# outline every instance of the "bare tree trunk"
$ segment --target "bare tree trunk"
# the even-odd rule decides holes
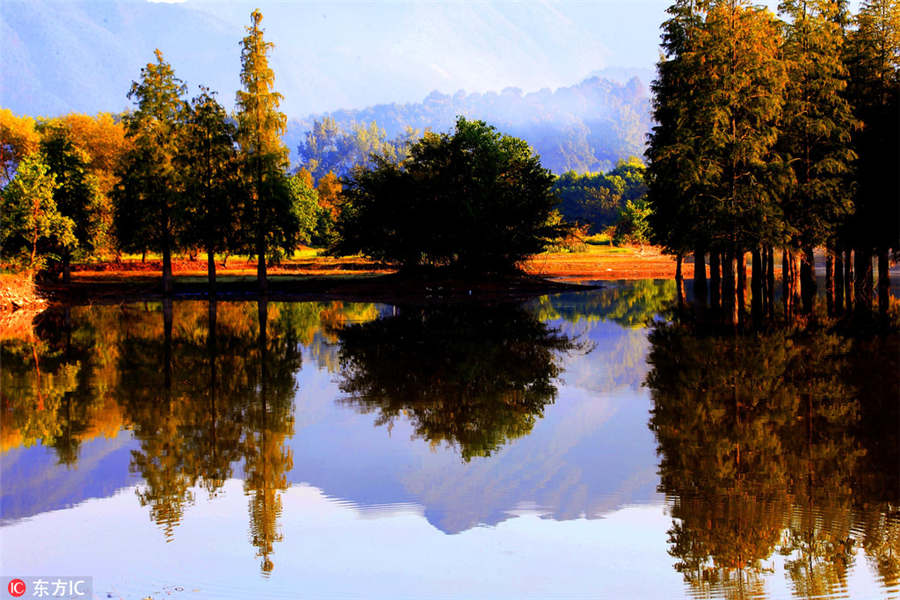
[[[842,314],[844,301],[844,273],[843,254],[841,250],[837,249],[834,253],[834,303],[835,314]]]
[[[684,306],[684,289],[682,269],[683,257],[680,251],[676,256],[676,270],[675,277],[677,297],[678,307],[681,308]]]
[[[742,321],[746,312],[747,278],[746,253],[743,249],[739,249],[736,253],[737,283],[737,302],[739,319]]]
[[[774,256],[774,248],[770,245],[767,249],[767,305],[766,311],[770,316],[774,316],[775,290]]]
[[[209,293],[211,296],[215,294],[216,288],[216,274],[215,255],[212,249],[212,243],[209,243],[207,249],[208,282],[209,288]]]
[[[699,307],[707,307],[707,284],[704,250],[697,248],[694,254],[694,281],[693,290],[695,302]]]
[[[710,267],[709,289],[710,297],[710,304],[713,310],[718,310],[720,306],[721,288],[721,269],[720,260],[721,254],[717,250],[710,253],[709,263]]]
[[[871,251],[867,249],[856,249],[854,253],[855,265],[854,264],[855,278],[854,286],[855,296],[855,310],[859,313],[864,313],[871,312],[872,308],[873,294],[873,273],[871,255]]]
[[[878,294],[879,314],[882,318],[886,317],[889,304],[890,288],[889,261],[889,257],[888,248],[877,250],[878,264]]]
[[[816,294],[815,267],[813,249],[811,245],[803,246],[800,256],[800,275],[801,295],[803,308],[803,312],[807,314],[812,312],[814,302]]]
[[[736,290],[736,263],[734,250],[730,248],[724,254],[724,259],[722,262],[722,311],[726,321],[732,325],[736,325],[738,320]]]
[[[782,301],[784,310],[785,318],[790,320],[791,316],[791,264],[790,253],[787,247],[782,248]]]
[[[260,231],[257,236],[257,271],[259,292],[263,294],[267,293],[268,286],[267,283],[267,276],[266,253],[265,247],[264,234]]]
[[[826,248],[825,267],[825,291],[827,311],[829,315],[834,315],[834,278],[833,274],[834,270],[834,253],[833,248],[829,246]]]
[[[70,283],[71,279],[71,253],[68,248],[63,250],[62,263],[63,261],[62,281],[66,284]]]
[[[751,252],[752,260],[751,285],[751,319],[756,326],[761,320],[763,309],[763,282],[764,278],[763,271],[763,263],[760,248],[755,246]]]
[[[164,241],[163,254],[162,276],[163,282],[163,293],[166,295],[171,295],[173,285],[172,276],[172,272],[171,251],[168,240]]]
[[[853,311],[853,281],[854,277],[853,266],[853,256],[851,248],[847,248],[845,251],[844,266],[844,295],[846,306],[846,312],[849,313]]]
[[[792,285],[792,294],[791,303],[793,308],[793,312],[796,313],[799,308],[802,308],[801,277],[801,251],[791,252],[792,265],[791,266],[792,275],[791,279]]]

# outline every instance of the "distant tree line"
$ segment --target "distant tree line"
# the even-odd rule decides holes
[[[826,248],[826,297],[829,310],[838,314],[855,306],[864,313],[873,306],[873,256],[878,256],[878,309],[885,314],[889,300],[889,258],[900,249],[900,192],[898,188],[900,113],[900,3],[896,0],[865,0],[856,15],[851,15],[844,0],[783,0],[779,6],[780,19],[745,0],[677,0],[662,28],[663,54],[653,86],[655,126],[650,137],[648,179],[652,239],[679,257],[693,252],[697,303],[721,309],[726,321],[735,323],[743,318],[747,288],[746,255],[751,254],[751,316],[757,317],[773,313],[775,292],[775,249],[782,250],[783,302],[788,316],[811,312],[816,290],[813,249]]]
[[[649,100],[645,86],[635,77],[625,85],[594,76],[572,86],[526,93],[517,88],[507,88],[499,92],[442,94],[435,90],[419,103],[377,105],[357,110],[339,110],[288,122],[286,142],[302,162],[309,149],[310,134],[320,140],[323,133],[337,130],[349,133],[364,146],[378,136],[378,144],[406,139],[410,131],[421,132],[426,130],[445,131],[452,129],[458,116],[491,123],[506,133],[525,140],[541,158],[542,164],[557,175],[571,170],[581,174],[611,170],[621,158],[643,154],[646,133],[651,127]],[[332,168],[338,176],[348,175],[355,161],[351,158]],[[357,145],[343,146],[348,157],[357,152]],[[332,150],[339,150],[343,147],[338,143]]]

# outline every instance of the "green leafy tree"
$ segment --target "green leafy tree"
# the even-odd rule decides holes
[[[116,205],[115,225],[121,249],[134,251],[155,250],[162,253],[163,292],[167,294],[172,291],[172,253],[179,245],[184,221],[179,213],[178,206],[180,194],[179,181],[174,162],[177,153],[178,129],[184,103],[181,97],[187,89],[157,49],[155,53],[156,62],[147,64],[141,71],[141,80],[133,83],[127,96],[135,102],[135,110],[125,115],[126,135],[132,144],[123,161],[119,184],[115,189]]]
[[[50,124],[42,132],[43,137],[40,146],[50,173],[54,176],[56,183],[54,197],[58,210],[62,215],[70,218],[74,224],[73,232],[77,241],[77,249],[86,255],[94,252],[105,237],[99,188],[97,178],[89,171],[89,157],[73,144],[71,131],[62,126]],[[72,248],[61,244],[54,252],[61,257],[63,281],[68,283],[70,279],[70,268],[72,257]]]
[[[216,278],[215,253],[239,248],[239,218],[244,199],[244,189],[240,182],[238,158],[235,143],[236,128],[223,107],[216,101],[214,92],[202,87],[201,92],[185,109],[184,124],[176,161],[183,186],[183,208],[187,216],[184,238],[187,245],[203,246],[207,254],[209,286],[214,291]]]
[[[648,220],[651,213],[651,209],[646,199],[639,198],[634,200],[627,200],[623,209],[620,210],[620,217],[616,227],[616,243],[627,242],[643,245],[648,242],[650,229]]]
[[[552,193],[553,176],[546,170],[524,141],[502,134],[481,121],[468,121],[460,116],[453,134],[427,134],[410,148],[410,157],[400,165],[376,156],[376,166],[370,169],[357,169],[344,190],[345,202],[339,223],[341,239],[334,251],[341,253],[363,253],[380,260],[398,263],[404,268],[450,265],[461,270],[478,273],[509,271],[529,255],[541,251],[550,240],[558,238],[564,228],[549,222],[557,200]]]
[[[5,258],[11,259],[24,267],[30,277],[44,266],[46,259],[53,256],[51,250],[57,248],[69,250],[77,246],[74,221],[59,211],[54,196],[57,184],[41,154],[33,153],[23,158],[18,165],[15,177],[2,191],[0,199],[0,250]]]
[[[290,192],[290,185],[284,172],[288,163],[288,151],[281,139],[286,127],[286,116],[278,110],[283,96],[274,90],[274,73],[269,66],[269,54],[275,44],[265,41],[260,24],[263,16],[259,10],[251,12],[251,24],[247,29],[247,35],[241,41],[241,82],[243,89],[237,92],[238,141],[246,179],[250,186],[245,222],[247,236],[252,239],[252,246],[257,257],[258,286],[261,292],[267,291],[267,257],[270,248],[279,246],[286,251],[294,250],[290,245],[300,232]]]

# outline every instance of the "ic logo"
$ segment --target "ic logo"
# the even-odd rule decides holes
[[[20,597],[24,595],[26,591],[26,585],[24,581],[20,579],[12,579],[8,585],[8,591],[11,596],[16,597]]]

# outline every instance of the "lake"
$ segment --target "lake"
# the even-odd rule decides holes
[[[545,296],[520,305],[412,307],[346,303],[293,303],[190,300],[51,309],[35,320],[34,331],[3,340],[0,448],[0,573],[8,577],[90,575],[95,598],[813,598],[900,598],[900,347],[896,335],[847,339],[833,331],[771,331],[737,337],[701,336],[663,317],[676,292],[670,281],[607,282],[603,289]]]

